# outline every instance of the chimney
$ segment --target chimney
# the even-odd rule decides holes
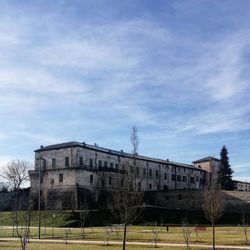
[[[43,145],[41,145],[40,148],[43,148]]]

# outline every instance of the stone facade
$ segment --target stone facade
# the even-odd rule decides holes
[[[235,185],[235,190],[243,192],[250,192],[250,183],[246,182],[238,181],[234,181]]]
[[[128,153],[108,149],[83,143],[73,142],[59,144],[43,147],[35,151],[35,169],[29,172],[31,184],[31,192],[37,195],[39,187],[39,167],[41,178],[41,190],[42,198],[45,207],[51,207],[51,199],[55,199],[65,193],[69,194],[71,205],[75,208],[79,207],[79,199],[83,198],[78,194],[80,189],[92,197],[93,201],[97,201],[100,193],[105,190],[110,191],[118,187],[121,183],[122,177],[125,172],[136,175],[136,190],[150,191],[196,189],[201,189],[204,187],[207,174],[205,170],[196,166],[185,164],[138,155],[134,156]],[[52,206],[58,208],[65,207],[62,201],[59,205],[57,201],[57,205]]]

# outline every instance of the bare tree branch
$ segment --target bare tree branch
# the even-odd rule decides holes
[[[29,161],[16,159],[10,162],[5,166],[4,166],[1,174],[0,175],[9,185],[10,187],[13,191],[17,191],[21,188],[22,184],[26,182],[29,178],[28,170],[32,169],[32,165]]]

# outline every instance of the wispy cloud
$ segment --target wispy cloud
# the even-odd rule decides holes
[[[154,154],[164,155],[164,150],[168,150],[171,155],[177,154],[184,157],[184,153],[180,151],[180,141],[182,151],[187,147],[186,156],[200,154],[198,147],[189,152],[190,142],[200,144],[205,136],[211,136],[211,141],[217,142],[218,134],[229,133],[243,133],[250,129],[249,78],[247,71],[249,61],[246,56],[246,51],[249,46],[249,31],[244,24],[244,19],[238,24],[228,16],[225,20],[213,23],[216,18],[206,21],[207,9],[201,4],[190,4],[192,8],[183,6],[188,3],[160,3],[165,12],[155,13],[153,9],[145,5],[146,11],[141,10],[134,15],[125,12],[122,18],[117,18],[118,5],[105,6],[99,15],[87,15],[88,10],[95,11],[86,4],[76,1],[72,4],[59,4],[55,10],[53,4],[46,1],[38,6],[34,3],[29,6],[14,4],[1,4],[6,13],[0,17],[0,112],[1,132],[11,140],[18,138],[20,145],[25,137],[31,144],[30,151],[42,143],[51,143],[69,139],[85,138],[97,142],[101,140],[112,147],[112,140],[119,144],[126,144],[124,133],[134,123],[140,127],[146,143],[160,143]],[[214,4],[214,16],[222,12],[230,13],[234,10],[222,4]],[[231,29],[220,27],[226,23],[236,25]],[[132,11],[134,4],[127,3],[126,7]],[[112,13],[108,18],[103,12]],[[169,141],[173,146],[165,146]],[[219,31],[213,28],[215,24]]]

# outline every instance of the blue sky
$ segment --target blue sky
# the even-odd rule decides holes
[[[129,132],[134,124],[138,127],[140,140],[139,153],[145,155],[187,163],[209,155],[217,157],[223,145],[228,146],[230,162],[235,172],[234,176],[241,180],[250,180],[250,104],[249,100],[250,19],[250,1],[246,0],[233,1],[228,0],[212,1],[201,0],[181,1],[142,0],[110,1],[97,0],[87,1],[37,1],[1,0],[0,5],[0,163],[3,164],[12,159],[21,158],[33,161],[33,150],[40,146],[73,140],[88,143],[119,150],[131,151]]]

